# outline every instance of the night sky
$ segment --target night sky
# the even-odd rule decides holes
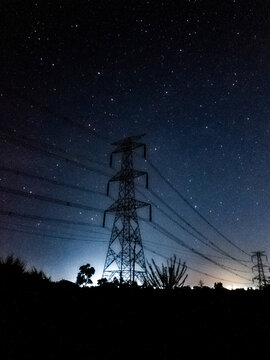
[[[172,234],[171,238],[141,220],[141,233],[147,259],[155,258],[158,264],[175,253],[189,266],[187,284],[197,285],[201,278],[209,287],[219,280],[227,286],[251,286],[252,273],[249,253],[263,249],[270,255],[269,237],[270,199],[269,171],[270,103],[270,1],[221,1],[139,1],[102,1],[23,1],[1,0],[0,5],[0,34],[1,44],[0,67],[0,106],[1,112],[0,135],[1,156],[0,167],[0,194],[1,202],[0,225],[0,255],[5,256],[12,253],[26,261],[29,267],[41,269],[54,280],[68,279],[74,282],[80,265],[89,263],[96,268],[95,281],[101,277],[114,215],[108,215],[107,228],[102,228],[102,213],[114,200],[105,196],[108,179],[119,169],[121,157],[116,157],[115,168],[109,168],[110,153],[115,148],[109,144],[126,136],[146,134],[142,140],[147,146],[147,161],[143,161],[141,149],[134,158],[135,168],[149,172],[149,191],[143,188],[144,179],[138,180],[138,199],[153,202],[153,222]],[[194,232],[188,224],[205,236],[201,238],[206,243],[212,242],[232,257],[217,252],[183,230],[176,222]],[[117,199],[117,184],[112,184],[111,195]],[[141,209],[138,216],[148,219],[147,209]],[[217,233],[199,214],[218,230],[224,237]],[[189,248],[181,246],[178,241],[186,243]],[[193,248],[205,257],[189,250]]]

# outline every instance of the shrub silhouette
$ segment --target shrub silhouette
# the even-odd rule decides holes
[[[222,282],[215,282],[214,285],[214,289],[217,290],[224,289]]]
[[[4,259],[0,259],[0,282],[1,286],[6,287],[13,287],[24,286],[27,284],[36,285],[44,281],[48,282],[51,280],[44,273],[43,271],[37,270],[34,266],[31,270],[27,270],[24,262],[17,257],[12,256],[14,255],[9,255]]]
[[[102,278],[98,280],[97,283],[98,286],[108,286],[108,284],[110,284],[107,279],[108,278]]]
[[[44,283],[47,282],[47,283],[51,281],[50,277],[47,277],[43,271],[42,270],[38,270],[34,267],[30,270],[32,271],[27,271],[25,274],[26,280],[31,283],[31,285],[35,286],[36,285],[40,283]]]
[[[94,275],[95,271],[95,269],[88,264],[84,265],[82,265],[79,269],[79,274],[78,272],[76,283],[80,286],[86,286],[92,284],[92,280],[91,279],[92,275]]]
[[[156,288],[165,289],[172,289],[179,288],[183,286],[188,275],[185,275],[187,268],[185,263],[181,264],[181,259],[177,260],[175,255],[168,260],[166,265],[162,264],[160,269],[152,258],[151,263],[147,261],[148,269],[146,281],[148,286]]]
[[[102,278],[97,281],[97,285],[100,287],[111,288],[116,288],[128,286],[128,284],[127,283],[123,283],[121,284],[117,278],[114,278],[111,282],[110,280],[109,282],[107,278]]]
[[[12,255],[8,255],[5,259],[1,259],[0,262],[0,281],[2,285],[7,286],[7,285],[12,286],[16,286],[17,283],[17,285],[25,279],[25,275],[26,269],[25,264],[18,258],[16,258]]]

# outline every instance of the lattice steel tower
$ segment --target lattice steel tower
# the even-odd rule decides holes
[[[142,135],[125,138],[112,144],[117,148],[111,153],[110,162],[110,167],[112,164],[113,154],[122,153],[121,170],[114,175],[109,181],[107,185],[107,194],[108,196],[111,182],[119,181],[119,186],[118,199],[104,212],[103,225],[105,225],[106,213],[110,212],[115,214],[112,230],[107,253],[102,277],[112,280],[115,276],[121,283],[124,282],[134,283],[135,281],[142,282],[146,273],[146,267],[144,253],[140,231],[139,223],[137,213],[137,209],[147,206],[149,206],[149,217],[151,222],[151,205],[147,203],[135,199],[135,190],[134,179],[141,176],[146,176],[146,187],[148,187],[148,173],[144,171],[133,170],[133,151],[142,146],[144,150],[144,158],[146,155],[146,145],[137,141],[144,135]]]
[[[252,279],[254,283],[255,280],[258,281],[258,285],[260,290],[261,290],[267,285],[268,281],[266,278],[264,270],[265,267],[269,267],[268,266],[263,264],[262,259],[263,258],[265,258],[267,262],[268,261],[264,251],[256,251],[258,252],[253,252],[253,254],[251,257],[251,258],[254,263],[254,258],[256,261],[256,266],[255,264],[252,268],[253,273],[255,269],[256,273],[257,271],[257,275]]]

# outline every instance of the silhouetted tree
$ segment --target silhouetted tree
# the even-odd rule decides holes
[[[76,283],[80,286],[86,286],[92,284],[92,282],[91,278],[94,274],[95,273],[95,269],[88,264],[84,265],[82,265],[79,269],[79,274],[78,272]]]
[[[199,280],[198,286],[201,288],[205,287],[204,286],[204,284],[203,280]]]
[[[31,270],[31,271],[26,272],[26,276],[27,280],[28,280],[34,285],[35,285],[42,282],[50,282],[51,280],[49,276],[48,278],[42,270],[37,270],[34,266]]]
[[[215,290],[224,289],[222,282],[215,282],[214,284],[214,288]]]
[[[179,288],[183,286],[188,275],[185,275],[187,268],[185,263],[181,264],[181,259],[177,260],[175,255],[168,260],[166,265],[162,264],[160,268],[155,262],[153,258],[150,264],[147,260],[148,269],[146,281],[148,285],[155,288],[166,289],[172,289]]]
[[[22,282],[23,281],[25,277],[25,273],[26,269],[25,264],[18,258],[16,258],[12,255],[8,255],[5,259],[1,259],[0,262],[0,280],[3,285],[15,286]]]
[[[44,282],[45,281],[49,282],[51,280],[44,273],[43,271],[37,270],[34,266],[31,270],[27,270],[24,262],[18,258],[12,255],[8,255],[5,259],[0,259],[0,282],[2,286],[7,286],[11,287],[12,286],[17,287],[15,286],[21,285],[25,286],[27,284],[32,286],[36,286],[36,285]]]

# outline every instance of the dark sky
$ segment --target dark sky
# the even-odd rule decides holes
[[[101,229],[102,213],[76,207],[72,203],[105,210],[113,201],[105,196],[107,181],[116,171],[109,168],[109,155],[113,148],[110,143],[126,136],[146,133],[143,140],[147,145],[149,162],[144,162],[139,151],[134,160],[136,168],[149,171],[150,192],[141,187],[137,197],[145,201],[142,191],[148,200],[160,206],[163,212],[153,207],[153,220],[176,237],[174,241],[142,221],[141,230],[146,256],[149,260],[153,257],[159,262],[175,253],[190,267],[187,283],[194,286],[201,279],[210,286],[220,278],[225,285],[250,285],[251,274],[248,253],[264,249],[269,254],[269,218],[270,193],[269,176],[270,124],[269,120],[270,42],[270,3],[266,1],[194,1],[119,1],[22,1],[2,0],[0,4],[0,32],[1,46],[0,69],[1,149],[0,178],[1,182],[0,247],[2,257],[12,252],[26,261],[28,265],[43,269],[54,280],[66,279],[74,281],[80,264],[91,263],[96,269],[95,281],[101,276],[109,239],[112,215],[106,229]],[[204,241],[216,244],[232,257],[244,261],[240,263],[215,251],[182,230],[175,221],[185,226],[189,223],[204,235]],[[189,203],[227,238],[220,235],[183,201],[162,178],[161,173]],[[207,259],[179,245],[177,239],[205,255]],[[174,213],[153,196],[153,192],[173,208]],[[47,197],[47,201],[35,198],[31,198],[32,194]],[[112,186],[112,195],[117,198],[117,185]],[[140,210],[139,216],[147,218],[147,210]],[[70,206],[58,203],[52,199],[70,202]],[[12,188],[28,194],[11,193]],[[75,187],[86,188],[93,192],[83,191]],[[177,212],[187,223],[180,222]],[[49,219],[63,219],[64,223]],[[164,212],[175,220],[170,220]],[[218,266],[209,259],[223,266]]]

